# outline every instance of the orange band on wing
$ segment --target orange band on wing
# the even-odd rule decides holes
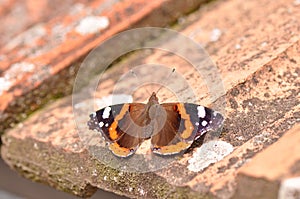
[[[157,149],[159,150],[153,150],[154,153],[165,155],[175,154],[180,152],[190,147],[191,143],[179,142],[173,145],[164,146],[160,147],[153,147]]]
[[[119,136],[116,130],[118,125],[118,121],[122,119],[128,110],[129,106],[129,104],[124,104],[119,114],[114,118],[114,122],[111,125],[109,129],[109,135],[112,140],[116,140],[120,137]]]
[[[184,139],[186,139],[190,137],[191,136],[194,129],[194,127],[191,122],[190,119],[189,115],[187,114],[185,109],[184,104],[178,104],[178,109],[182,119],[184,119],[185,130],[183,132],[180,136]]]
[[[132,154],[134,150],[129,148],[121,147],[118,143],[114,142],[116,143],[111,143],[109,146],[109,148],[113,153],[114,154],[117,156],[122,157],[126,157]]]

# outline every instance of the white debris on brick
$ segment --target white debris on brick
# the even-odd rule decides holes
[[[8,42],[5,47],[7,50],[11,50],[15,48],[20,45],[25,45],[33,46],[35,43],[35,41],[41,38],[47,34],[47,31],[43,23],[39,23],[35,25],[24,31],[20,34],[15,37]]]
[[[236,44],[235,47],[236,51],[237,50],[241,49],[241,45],[240,44]]]
[[[294,5],[296,6],[300,5],[300,0],[294,0]]]
[[[295,196],[300,196],[300,177],[294,177],[296,178],[291,178],[284,180],[281,184],[279,191],[278,199],[294,199],[299,198]]]
[[[230,144],[226,142],[222,141],[210,141],[206,143],[205,143],[199,148],[194,152],[192,158],[187,162],[189,163],[188,168],[190,171],[197,172],[201,171],[205,168],[209,166],[211,164],[221,160],[233,151],[233,146]]]
[[[34,71],[35,67],[35,65],[31,63],[25,62],[18,62],[14,64],[13,64],[5,71],[3,76],[1,77],[0,78],[0,96],[4,91],[8,91],[12,85],[14,85],[17,80],[21,78],[22,78],[23,73],[32,72]]]
[[[12,83],[12,82],[3,77],[0,77],[0,95],[5,91],[6,91],[11,87]]]
[[[222,31],[220,29],[216,28],[212,30],[210,37],[210,41],[214,42],[218,41],[222,34]]]
[[[35,68],[35,65],[31,63],[25,62],[20,62],[16,63],[12,65],[11,66],[9,70],[11,71],[18,72],[33,72]]]
[[[87,16],[80,21],[79,25],[76,26],[75,31],[83,35],[96,33],[102,30],[107,28],[109,25],[109,21],[108,17],[102,16]]]

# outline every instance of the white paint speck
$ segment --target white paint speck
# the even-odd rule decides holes
[[[243,136],[239,136],[236,138],[240,141],[243,141],[244,139],[244,137]]]
[[[297,198],[294,196],[299,196],[300,194],[300,177],[294,177],[296,178],[291,178],[287,179],[282,182],[279,190],[278,199],[293,199]]]
[[[94,177],[98,176],[96,169],[95,168],[92,172],[92,176],[96,176]]]
[[[197,109],[198,113],[197,113],[199,118],[204,118],[206,114],[205,109],[203,106],[198,106]]]
[[[39,149],[38,145],[36,144],[38,143],[34,143],[34,147],[37,151]]]
[[[262,42],[261,45],[261,47],[264,47],[268,45],[267,42]]]
[[[101,121],[100,123],[99,121],[99,126],[102,128],[104,125],[105,124]]]
[[[235,47],[236,50],[238,50],[242,47],[241,46],[240,44],[236,44]]]
[[[201,125],[205,127],[208,123],[206,122],[208,121],[203,120],[201,124]]]
[[[76,167],[74,168],[73,169],[76,174],[80,173],[79,172],[79,168],[77,167]]]
[[[141,196],[144,196],[145,195],[145,191],[141,188],[138,188],[138,190]]]
[[[210,37],[210,41],[214,42],[218,41],[222,34],[222,31],[220,29],[216,28],[212,30]]]
[[[209,166],[211,164],[221,160],[233,151],[233,146],[230,144],[226,142],[222,141],[210,141],[206,143],[205,143],[199,148],[194,152],[192,158],[187,162],[189,163],[188,168],[190,171],[197,172],[201,171],[205,168]]]
[[[102,117],[105,119],[109,118],[110,115],[111,107],[107,106],[109,107],[107,107],[104,109]]]
[[[106,122],[105,127],[108,127],[110,125],[107,123]]]
[[[109,25],[109,21],[108,17],[102,16],[88,16],[84,18],[80,21],[80,22],[78,26],[76,26],[75,31],[83,35],[96,33],[100,31],[101,30],[106,29]]]

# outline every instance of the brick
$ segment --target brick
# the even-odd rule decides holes
[[[253,159],[246,164],[238,171],[237,184],[237,190],[235,194],[235,198],[278,198],[280,183],[289,178],[296,177],[300,175],[300,148],[299,144],[300,140],[300,125],[298,124],[290,130],[285,133],[278,141],[260,153],[253,157]]]
[[[224,81],[225,89],[225,94],[218,95],[213,105],[217,106],[225,99],[227,104],[226,109],[226,122],[220,139],[235,146],[235,150],[223,159],[198,172],[188,171],[188,161],[194,153],[193,149],[169,167],[159,171],[146,173],[130,173],[117,171],[91,157],[86,148],[80,141],[75,127],[70,98],[65,98],[54,103],[34,114],[27,120],[3,135],[2,156],[9,165],[28,178],[47,183],[56,188],[67,191],[80,196],[91,196],[96,187],[131,197],[139,197],[156,198],[160,197],[177,198],[229,198],[238,193],[237,175],[256,154],[274,143],[299,120],[299,50],[299,6],[294,5],[293,1],[275,1],[266,0],[258,2],[253,1],[249,2],[238,0],[231,1],[221,1],[201,9],[182,19],[184,24],[178,28],[181,32],[194,38],[198,42],[205,45],[213,60],[217,64]],[[101,97],[108,95],[113,89],[119,75],[129,70],[131,66],[146,63],[160,63],[172,66],[181,66],[177,69],[191,84],[199,94],[199,99],[189,99],[182,90],[179,94],[187,101],[192,100],[208,105],[212,105],[209,94],[200,78],[195,78],[187,62],[169,53],[150,50],[128,56],[122,62],[115,64],[104,75],[104,83],[98,90],[95,95]],[[162,90],[160,94],[162,102],[173,98],[168,92]],[[88,114],[83,112],[82,125],[86,122]],[[101,139],[91,139],[92,143],[101,143]],[[141,93],[136,99],[141,100],[145,98]],[[92,103],[88,101],[82,101],[82,105]],[[243,192],[250,197],[251,193]],[[261,179],[253,178],[254,182]],[[272,185],[265,188],[273,189]],[[31,164],[36,161],[40,164]]]
[[[176,20],[180,16],[198,7],[204,1],[197,1],[191,0],[185,3],[175,4],[171,1],[152,1],[146,2],[139,0],[131,0],[116,2],[106,2],[98,0],[88,2],[76,1],[72,1],[64,2],[43,0],[38,2],[34,1],[6,1],[4,7],[0,10],[0,14],[4,24],[0,31],[2,37],[0,41],[1,49],[0,47],[1,61],[0,65],[1,79],[0,98],[1,102],[0,109],[0,121],[2,125],[0,127],[0,133],[26,118],[30,114],[50,101],[59,97],[69,95],[72,91],[72,87],[76,72],[86,54],[105,40],[115,34],[130,28],[148,26],[164,26]],[[94,32],[81,32],[80,27],[89,27],[89,31],[94,27]],[[101,17],[109,22],[105,27],[101,27],[101,19],[98,18]],[[98,22],[89,20],[90,19],[99,19]],[[106,22],[102,20],[104,26]],[[93,23],[92,26],[87,23]],[[17,26],[10,24],[19,24]]]

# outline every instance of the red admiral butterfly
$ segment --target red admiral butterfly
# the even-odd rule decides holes
[[[220,129],[223,123],[224,118],[220,113],[206,107],[200,105],[189,103],[167,103],[159,104],[158,99],[154,91],[147,104],[139,103],[131,103],[119,104],[106,107],[90,115],[90,119],[88,122],[89,129],[96,130],[102,133],[106,139],[113,154],[120,157],[127,157],[135,153],[135,152],[144,140],[151,139],[151,149],[153,153],[163,155],[177,154],[189,148],[193,142],[209,131],[216,131]]]

